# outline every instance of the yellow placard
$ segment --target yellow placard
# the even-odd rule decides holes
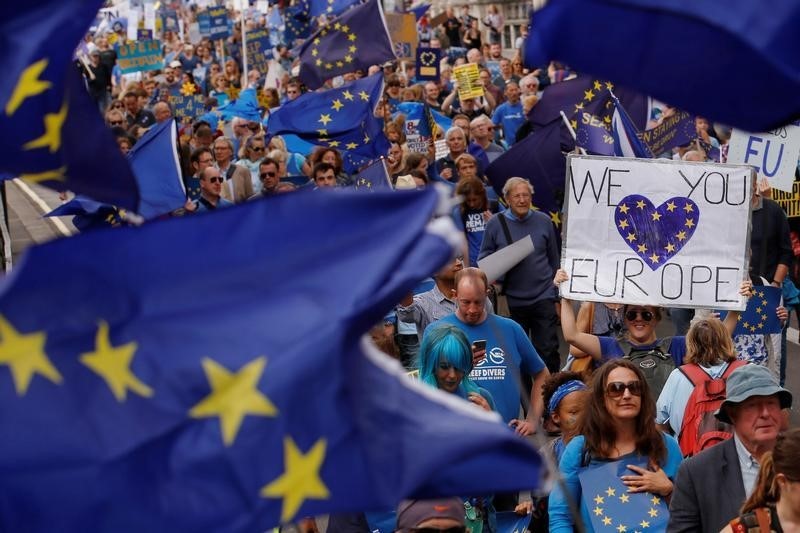
[[[479,72],[478,65],[473,63],[455,66],[453,70],[453,75],[458,84],[458,95],[460,102],[468,99],[484,97],[484,89],[479,83]]]
[[[800,182],[796,181],[793,184],[791,192],[786,192],[775,189],[772,189],[772,199],[778,203],[785,211],[788,218],[800,217]]]

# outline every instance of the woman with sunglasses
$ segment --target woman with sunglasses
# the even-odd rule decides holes
[[[721,533],[735,533],[755,531],[766,532],[793,532],[800,531],[800,464],[797,459],[800,455],[800,429],[792,429],[778,436],[774,449],[761,457],[758,478],[753,492],[742,508],[741,515],[730,522]]]
[[[638,367],[623,358],[606,363],[594,373],[585,407],[579,422],[579,435],[570,441],[563,452],[559,466],[564,483],[556,485],[549,497],[550,533],[572,532],[575,524],[570,508],[570,501],[578,506],[586,532],[594,531],[592,520],[598,520],[598,504],[593,495],[601,491],[590,475],[581,476],[595,468],[623,473],[619,477],[621,484],[628,488],[626,492],[610,488],[614,482],[604,477],[602,490],[607,497],[628,498],[637,493],[649,493],[659,501],[670,497],[673,487],[672,480],[682,459],[678,444],[674,438],[659,431],[655,424],[655,404],[651,397],[648,384]]]
[[[595,365],[610,360],[630,355],[634,351],[658,350],[671,356],[675,367],[682,365],[686,350],[685,336],[658,338],[655,330],[662,317],[660,308],[655,306],[627,304],[623,306],[623,333],[619,338],[607,337],[581,332],[577,326],[574,308],[571,300],[562,297],[561,306],[561,318],[562,330],[565,341],[588,354],[595,360]],[[739,313],[731,310],[726,316],[724,324],[727,331],[732,334],[735,328]],[[557,286],[570,278],[564,270],[559,269],[555,275],[554,282]],[[746,279],[740,286],[740,294],[750,296],[752,292],[752,283]],[[654,390],[656,397],[662,391]]]

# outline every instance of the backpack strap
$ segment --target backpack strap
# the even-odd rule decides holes
[[[691,364],[685,364],[680,366],[679,369],[684,376],[689,380],[693,387],[695,387],[699,384],[712,379],[710,375],[706,372],[697,364],[689,363]]]
[[[738,368],[743,366],[748,363],[742,360],[738,360],[731,361],[726,369],[723,373],[721,377],[723,379],[727,379],[732,372]]]
[[[505,238],[506,238],[508,245],[513,244],[513,242],[505,215],[501,211],[498,215],[499,220],[503,230]]]

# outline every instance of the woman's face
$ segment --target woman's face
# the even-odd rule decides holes
[[[621,367],[617,367],[610,372],[605,383],[605,405],[606,409],[612,418],[619,421],[636,419],[641,409],[641,384],[636,374],[628,368]],[[632,388],[639,392],[638,396],[632,392]],[[625,385],[621,393],[618,391]]]
[[[418,170],[427,174],[428,163],[427,159],[423,158],[414,170]]]
[[[464,376],[464,373],[446,361],[440,360],[436,370],[436,379],[438,388],[454,394]]]
[[[402,151],[399,145],[395,144],[392,144],[388,152],[388,157],[390,164],[394,165],[399,164],[402,159]]]
[[[481,208],[483,203],[483,195],[477,192],[469,192],[465,194],[465,203],[468,209],[472,210],[476,210]],[[463,177],[460,173],[459,169],[459,174]]]
[[[323,155],[321,161],[325,163],[327,163],[331,165],[336,166],[336,158],[334,152],[330,151],[326,151]]]
[[[657,323],[655,308],[651,306],[629,306],[625,313],[625,325],[629,333],[629,338],[637,343],[644,344],[654,342],[656,338],[655,330]]]

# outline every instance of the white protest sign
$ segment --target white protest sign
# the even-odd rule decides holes
[[[654,305],[672,307],[706,307],[728,310],[743,310],[747,301],[738,293],[741,281],[747,278],[752,181],[756,177],[751,167],[743,166],[571,155],[568,159],[565,206],[566,218],[562,255],[562,267],[571,278],[560,285],[561,295],[574,300]]]
[[[145,29],[155,32],[156,26],[156,14],[155,7],[153,3],[144,3],[144,21]]]
[[[766,133],[748,133],[734,128],[729,144],[727,160],[728,164],[747,164],[756,167],[759,179],[766,179],[771,187],[787,192],[791,191],[794,180],[795,171],[800,153],[800,127],[794,124],[787,125]]]
[[[128,40],[133,41],[138,40],[138,30],[140,15],[139,10],[135,8],[128,11],[127,18],[128,23],[127,28],[127,36]]]
[[[526,257],[532,253],[534,249],[534,245],[531,237],[528,234],[526,237],[519,240],[498,250],[492,254],[478,261],[478,266],[486,275],[490,283],[495,281],[515,266]]]

